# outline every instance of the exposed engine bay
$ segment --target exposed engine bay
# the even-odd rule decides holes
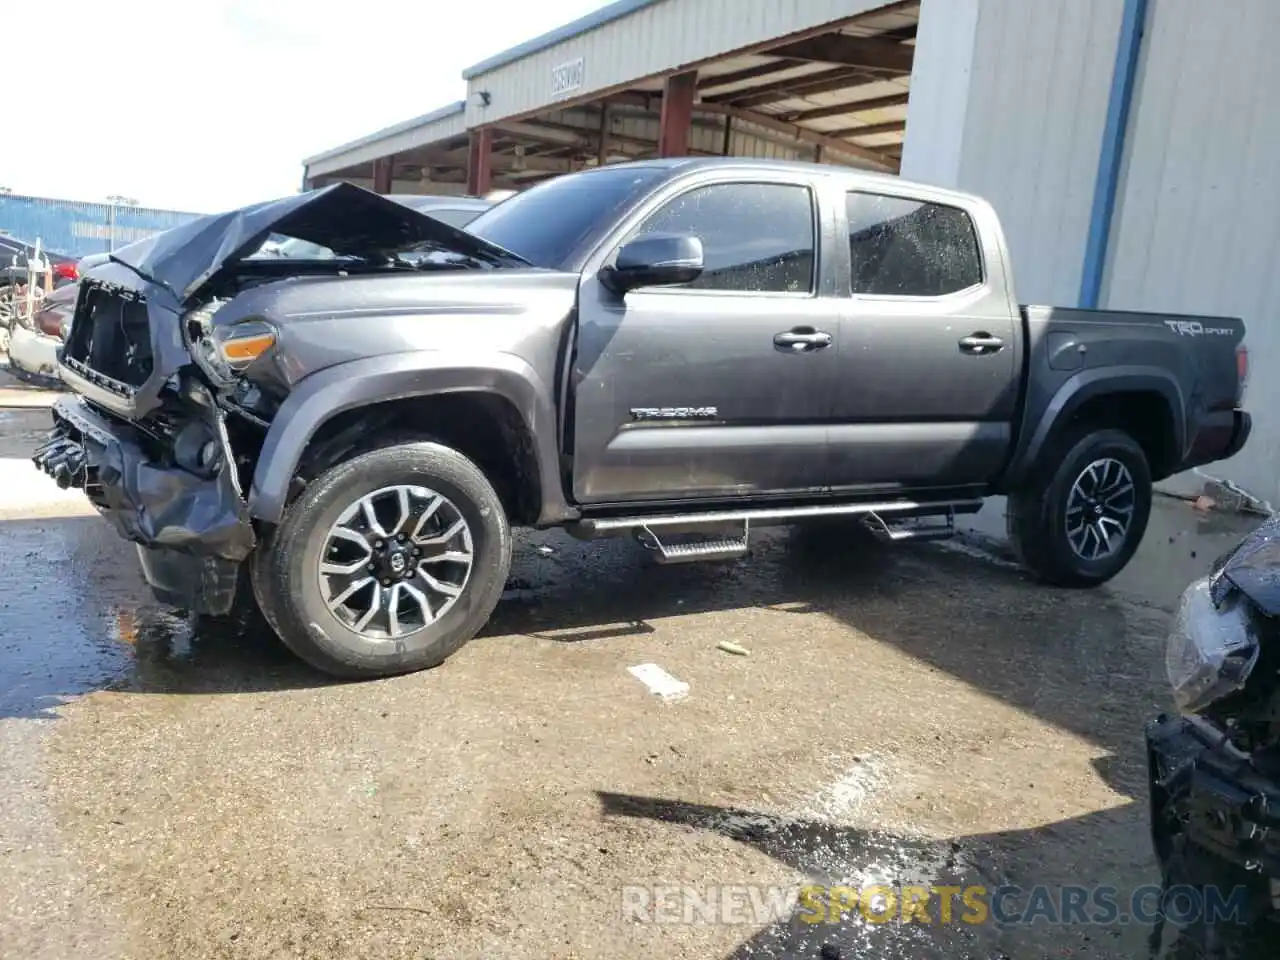
[[[267,432],[295,380],[307,372],[272,354],[282,335],[279,321],[291,317],[277,291],[326,278],[484,269],[519,258],[429,216],[345,183],[311,193],[198,220],[119,250],[81,282],[73,320],[60,361],[62,377],[77,394],[60,399],[53,407],[54,428],[33,459],[63,487],[80,487],[120,534],[138,545],[145,564],[174,567],[174,554],[191,559],[171,593],[180,607],[182,594],[202,598],[203,612],[220,613],[230,606],[236,567],[253,551],[257,540],[246,497]],[[268,236],[282,235],[325,246],[334,256],[313,260],[254,256]],[[232,584],[228,591],[210,590],[210,580]]]

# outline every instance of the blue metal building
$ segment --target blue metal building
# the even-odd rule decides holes
[[[14,194],[0,194],[0,235],[9,235],[26,242],[41,241],[42,247],[56,253],[79,257],[106,252],[189,221],[201,214],[139,207],[73,201]]]

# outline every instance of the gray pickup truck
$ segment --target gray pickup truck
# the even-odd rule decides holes
[[[686,158],[614,165],[553,179],[505,201],[460,230],[345,183],[193,222],[121,250],[84,280],[59,372],[74,393],[54,406],[54,429],[34,460],[63,486],[78,486],[138,550],[145,576],[163,603],[214,616],[254,601],[288,647],[324,672],[368,677],[434,666],[471,638],[489,618],[508,578],[513,527],[561,527],[582,538],[632,534],[666,563],[744,555],[751,526],[854,515],[887,539],[942,537],[991,495],[1008,495],[1010,532],[1028,569],[1047,583],[1084,587],[1104,582],[1128,563],[1144,533],[1155,479],[1235,454],[1246,441],[1244,324],[1234,319],[1018,306],[1001,225],[989,204],[974,196],[831,166]],[[251,256],[272,233],[323,245],[335,255],[309,262]]]

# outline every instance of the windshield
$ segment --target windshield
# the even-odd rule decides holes
[[[561,268],[581,243],[604,226],[620,211],[665,174],[665,168],[628,167],[615,169],[609,168],[569,175],[544,182],[497,205],[469,224],[468,232],[513,252],[539,267]]]
[[[314,260],[343,259],[330,248],[305,240],[274,233],[247,259],[277,258]],[[484,208],[436,208],[407,201],[403,204],[450,226],[462,229],[482,212]]]
[[[327,247],[297,238],[287,237],[273,233],[263,244],[261,248],[249,257],[251,259],[269,257],[280,257],[292,259],[310,259],[315,260],[336,258],[337,254]]]
[[[456,228],[464,228],[484,212],[483,208],[434,208],[430,206],[415,207],[422,213]]]

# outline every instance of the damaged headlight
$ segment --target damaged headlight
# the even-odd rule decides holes
[[[237,372],[244,369],[274,346],[276,339],[275,331],[267,323],[259,321],[247,321],[230,326],[214,328],[213,339],[222,361],[232,370]]]
[[[211,320],[224,303],[216,301],[191,311],[185,316],[183,327],[188,347],[194,360],[215,383],[229,387],[244,370],[273,347],[276,341],[276,332],[270,324],[259,320],[248,320],[224,326],[215,326]]]
[[[1237,591],[1232,591],[1216,605],[1211,596],[1212,577],[1205,577],[1191,584],[1183,594],[1166,649],[1166,669],[1178,707],[1184,713],[1195,714],[1232,693],[1243,688],[1259,657],[1260,643],[1249,602]]]

